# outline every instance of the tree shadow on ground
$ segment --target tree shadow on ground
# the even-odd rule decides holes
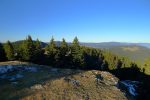
[[[24,97],[31,95],[30,91],[29,93],[24,92],[24,90],[29,89],[31,89],[31,87],[37,84],[44,85],[46,82],[51,81],[62,78],[69,77],[70,77],[79,73],[82,73],[86,70],[77,70],[77,69],[75,70],[69,69],[53,68],[49,66],[35,66],[38,67],[38,71],[36,72],[26,72],[16,71],[12,73],[18,73],[18,72],[23,74],[24,76],[25,77],[16,80],[17,83],[18,81],[18,84],[13,84],[12,86],[12,82],[8,80],[4,79],[0,79],[0,86],[1,84],[0,91],[0,100],[17,100]]]
[[[150,75],[146,75],[145,73],[140,71],[141,70],[135,67],[131,67],[133,68],[124,68],[116,69],[111,71],[109,71],[121,80],[126,80],[139,81],[140,83],[137,91],[139,95],[137,96],[137,100],[144,100],[142,99],[146,100],[150,100],[150,94],[149,96],[150,90]]]

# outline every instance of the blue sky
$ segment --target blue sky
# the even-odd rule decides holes
[[[150,42],[150,0],[0,0],[0,42],[4,42],[8,40],[14,41],[24,39],[29,33],[34,39],[38,38],[41,40],[46,42],[49,41],[52,36],[57,40],[61,40],[64,37],[67,41],[71,41],[76,35],[81,42],[107,42],[111,41],[124,42]]]

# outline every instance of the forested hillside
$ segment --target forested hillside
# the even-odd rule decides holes
[[[150,49],[142,46],[115,46],[117,47],[113,47],[109,48],[110,51],[115,54],[119,56],[124,56],[130,58],[130,60],[138,62],[142,64],[143,64],[146,58],[150,57]]]
[[[89,47],[81,46],[80,45],[77,36],[69,46],[65,39],[62,39],[62,42],[56,44],[53,37],[50,41],[47,46],[45,43],[39,41],[38,39],[35,41],[32,40],[31,36],[28,36],[26,39],[20,42],[13,43],[13,44],[9,41],[3,45],[3,50],[1,50],[6,52],[2,54],[5,55],[1,60],[5,61],[6,60],[18,60],[32,62],[40,64],[49,65],[57,67],[72,68],[89,69],[93,69],[110,70],[118,68],[131,67],[135,64],[126,58],[122,57],[119,57],[113,54],[108,51],[98,49]]]
[[[150,48],[150,43],[135,43],[121,42],[104,42],[96,43],[92,43],[88,42],[90,43],[86,43],[82,42],[84,43],[80,43],[81,45],[86,46],[97,48],[108,48],[122,46],[140,46],[148,48]]]
[[[98,43],[86,43],[80,42],[79,44],[82,46],[86,46],[92,48],[97,48],[105,50],[110,50],[108,51],[118,56],[123,56],[128,58],[132,61],[137,63],[141,65],[143,65],[145,60],[150,57],[150,49],[146,47],[150,46],[148,45],[150,44],[142,43],[144,44],[140,43],[126,43],[112,42],[108,42],[104,43],[106,42]],[[14,47],[15,48],[19,48],[20,46],[24,41],[25,40],[19,40],[21,41],[12,42],[12,44]],[[45,42],[40,41],[41,47],[44,48],[48,45],[48,44],[49,43]],[[60,47],[61,43],[61,41],[55,41],[56,46]],[[67,42],[68,45],[70,45],[73,43]],[[37,42],[33,40],[33,44],[35,42]]]

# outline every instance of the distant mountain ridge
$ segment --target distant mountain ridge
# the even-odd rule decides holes
[[[80,45],[85,46],[96,48],[109,48],[119,46],[142,46],[148,48],[150,48],[150,43],[133,43],[119,42],[101,42],[97,43],[87,42],[80,42]],[[21,44],[24,40],[21,40],[13,42],[13,44],[17,45]],[[43,48],[44,47],[47,45],[48,45],[49,42],[42,42],[41,40],[41,44]],[[61,42],[62,41],[54,41],[57,43],[55,44],[59,46]],[[71,44],[71,42],[66,42],[69,44]]]
[[[81,45],[88,46],[96,48],[110,48],[116,46],[141,46],[145,47],[150,48],[150,43],[133,43],[119,42],[107,42],[93,43],[87,43],[81,42]]]
[[[25,40],[21,40],[17,41],[11,43],[16,47],[17,47],[23,43],[24,41]],[[41,46],[44,47],[48,44],[44,42],[41,42]],[[35,41],[34,40],[34,42],[35,42]]]

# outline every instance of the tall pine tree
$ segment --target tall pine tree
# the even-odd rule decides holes
[[[84,66],[84,57],[82,49],[81,50],[80,45],[77,37],[75,37],[73,41],[71,46],[71,50],[73,58],[73,67],[77,67],[75,68],[79,67],[80,67],[80,68]]]
[[[15,60],[15,54],[13,46],[11,42],[9,41],[7,41],[6,45],[5,43],[5,48],[6,56],[8,60]]]
[[[66,50],[67,48],[68,50],[68,45],[63,37],[60,47],[61,47],[61,48]]]
[[[46,48],[46,53],[48,58],[48,62],[47,63],[51,65],[55,65],[56,63],[56,55],[58,51],[57,50],[57,49],[53,36],[50,41],[50,42]]]
[[[31,36],[29,35],[23,43],[21,47],[22,54],[20,55],[22,55],[22,59],[26,61],[34,61],[34,53],[35,47]]]
[[[72,48],[75,50],[79,50],[80,48],[79,41],[77,37],[75,37],[72,43]]]
[[[41,42],[37,39],[35,42],[34,47],[35,45],[34,53],[33,62],[38,63],[43,63],[44,61],[44,53],[42,49]]]
[[[56,62],[58,62],[57,65],[61,67],[67,67],[67,68],[71,66],[71,59],[72,59],[71,55],[71,51],[68,46],[68,45],[63,37],[61,44],[60,45],[60,46],[58,54],[59,56],[59,60]]]

